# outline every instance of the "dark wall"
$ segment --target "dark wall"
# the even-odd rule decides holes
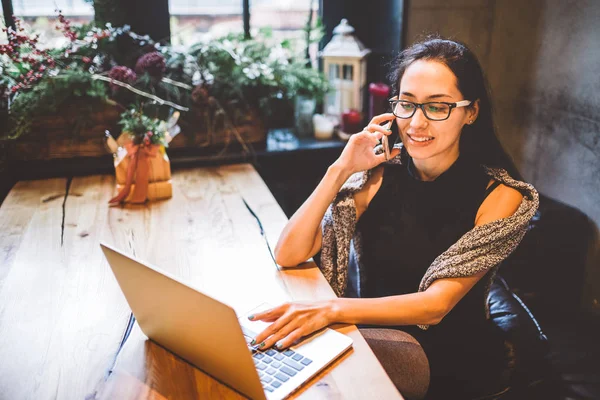
[[[170,26],[168,0],[129,0],[120,4],[124,13],[124,23],[129,24],[133,32],[142,35],[148,34],[153,40],[164,43],[170,42]]]
[[[540,192],[580,209],[594,221],[597,233],[600,223],[600,45],[600,1],[533,0],[525,2],[516,0],[489,1],[479,0],[444,1],[438,0],[411,0],[407,6],[407,42],[410,43],[421,34],[434,31],[465,41],[477,53],[486,71],[491,85],[499,136],[504,146],[514,158],[521,172]],[[600,242],[596,234],[586,273],[586,290],[583,296],[584,306],[600,311]]]

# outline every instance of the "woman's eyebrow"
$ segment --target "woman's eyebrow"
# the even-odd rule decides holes
[[[447,94],[435,94],[427,97],[426,99],[431,99],[443,97],[453,97]],[[401,92],[401,96],[402,95],[410,97],[416,97],[415,95],[409,92]]]

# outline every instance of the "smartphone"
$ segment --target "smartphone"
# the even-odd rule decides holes
[[[390,135],[384,135],[382,138],[382,144],[385,154],[386,160],[390,160],[392,149],[398,140],[399,134],[398,128],[395,119],[387,123],[387,129],[392,131]]]

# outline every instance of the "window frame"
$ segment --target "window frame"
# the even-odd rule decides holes
[[[248,39],[251,38],[250,31],[251,31],[250,18],[250,0],[242,0],[242,5],[243,27],[244,37]],[[15,29],[15,25],[13,17],[14,13],[14,9],[12,4],[12,0],[2,0],[3,12],[5,19],[5,25]],[[160,23],[154,24],[157,26],[162,26],[166,24],[168,25],[170,20],[171,15],[168,11],[166,14],[161,14]],[[154,3],[158,4],[164,1],[167,5],[168,10],[168,6],[169,0],[146,0],[147,7],[151,7]],[[161,35],[160,34],[156,35],[157,32],[146,32],[149,36],[154,38]],[[319,0],[319,8],[321,5],[323,0]]]
[[[14,11],[12,4],[12,0],[2,0],[2,4],[4,19],[4,23],[6,27],[10,27],[14,30],[16,29],[15,24],[14,17],[13,19]]]

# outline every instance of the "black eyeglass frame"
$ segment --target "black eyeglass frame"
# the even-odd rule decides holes
[[[464,100],[457,102],[452,103],[448,102],[442,102],[438,101],[434,102],[418,103],[406,100],[401,100],[394,97],[388,100],[390,104],[392,109],[392,113],[397,117],[403,119],[408,119],[413,117],[416,112],[417,108],[420,108],[426,118],[432,121],[442,121],[446,120],[450,117],[452,109],[457,108],[468,106],[472,104],[473,102],[469,100]],[[423,107],[429,104],[444,104],[450,107],[446,118],[440,119],[433,119],[429,117],[426,111]],[[406,117],[398,116],[395,112],[395,108],[396,104],[401,102],[408,103],[415,105],[415,107],[411,115]]]

